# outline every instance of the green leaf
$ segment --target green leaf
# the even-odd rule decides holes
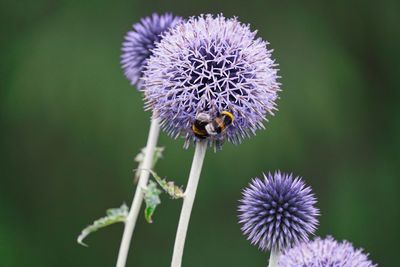
[[[138,180],[140,175],[140,171],[138,170],[141,170],[145,154],[145,152],[146,148],[142,148],[140,152],[136,156],[134,159],[134,161],[138,163],[138,167],[135,172],[134,179],[134,180],[136,184]],[[154,152],[152,166],[151,164],[151,169],[155,169],[154,168],[159,159],[163,157],[164,147],[156,147]]]
[[[145,213],[145,218],[148,223],[152,223],[153,222],[152,217],[154,213],[156,208],[161,202],[159,195],[161,194],[161,190],[158,189],[156,183],[150,180],[147,186],[144,190],[144,199],[146,206],[144,213]]]
[[[100,229],[115,223],[121,222],[125,222],[126,218],[128,215],[128,208],[126,204],[122,204],[120,208],[118,208],[108,209],[106,212],[106,216],[99,219],[95,221],[90,225],[83,229],[80,235],[78,236],[77,241],[80,244],[84,246],[88,246],[83,241],[88,235]]]
[[[175,185],[176,184],[172,181],[167,181],[165,178],[163,179],[155,172],[152,170],[146,170],[150,172],[160,186],[171,198],[175,199],[182,198],[184,197],[184,193],[182,188]]]
[[[155,211],[156,206],[146,206],[145,211],[145,218],[148,223],[152,223],[153,222],[152,217]]]

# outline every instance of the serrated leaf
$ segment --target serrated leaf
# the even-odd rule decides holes
[[[151,170],[146,170],[150,172],[160,186],[171,198],[175,199],[182,198],[184,197],[184,193],[182,188],[175,185],[176,184],[172,181],[167,181],[164,177],[164,179],[159,176],[155,171]]]
[[[161,202],[159,195],[161,194],[161,190],[158,189],[156,183],[152,181],[150,181],[145,189],[143,189],[144,193],[144,199],[146,206],[144,213],[145,213],[145,218],[148,223],[152,223],[153,222],[152,217],[154,213],[156,208]]]
[[[142,148],[140,152],[135,156],[134,161],[137,162],[138,162],[138,167],[135,172],[134,178],[134,182],[137,183],[138,180],[140,175],[140,171],[138,170],[141,170],[145,154],[146,148]],[[155,166],[159,159],[163,157],[164,147],[156,147],[154,152],[153,159],[151,167],[153,170]]]
[[[106,212],[106,216],[99,219],[95,221],[90,225],[83,229],[80,235],[78,236],[77,241],[80,244],[84,246],[88,246],[83,241],[88,235],[100,229],[110,225],[115,224],[113,223],[125,222],[126,218],[128,215],[128,207],[126,204],[122,204],[120,208],[118,208],[108,209]]]

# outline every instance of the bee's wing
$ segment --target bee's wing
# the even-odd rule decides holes
[[[212,120],[210,115],[206,113],[200,113],[196,116],[196,120],[198,120],[202,122],[211,122]]]

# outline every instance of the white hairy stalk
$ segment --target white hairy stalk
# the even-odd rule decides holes
[[[176,237],[174,247],[173,256],[172,260],[171,267],[181,267],[182,260],[184,247],[188,226],[197,188],[207,147],[207,143],[208,142],[204,141],[197,142],[193,159],[189,177],[187,185],[184,196],[183,204],[178,225]]]
[[[155,150],[160,130],[159,123],[159,119],[155,118],[151,119],[151,124],[146,147],[143,162],[141,166],[140,174],[139,179],[134,197],[127,218],[126,218],[124,230],[120,247],[116,267],[125,267],[126,262],[131,240],[133,232],[143,200],[143,190],[147,185],[150,173],[144,170],[150,170],[152,167],[152,163]]]
[[[276,267],[278,266],[278,262],[280,255],[281,254],[279,250],[275,248],[272,248],[270,255],[268,267]]]

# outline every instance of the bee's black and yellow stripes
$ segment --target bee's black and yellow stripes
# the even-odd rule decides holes
[[[192,125],[192,130],[195,136],[201,139],[204,139],[211,135],[214,135],[222,133],[229,125],[231,125],[234,120],[234,117],[232,113],[228,111],[224,111],[220,113],[220,115],[216,117],[212,120],[208,120],[196,119]]]
[[[203,122],[197,121],[197,120],[193,123],[192,128],[192,130],[196,137],[203,139],[207,137],[208,135],[207,131],[205,129],[205,125],[207,125]]]
[[[226,125],[228,125],[232,123],[233,123],[234,119],[234,118],[233,114],[228,111],[224,111],[220,113],[222,114],[220,115],[225,115],[226,117],[224,118],[228,117],[228,120],[224,120]]]

